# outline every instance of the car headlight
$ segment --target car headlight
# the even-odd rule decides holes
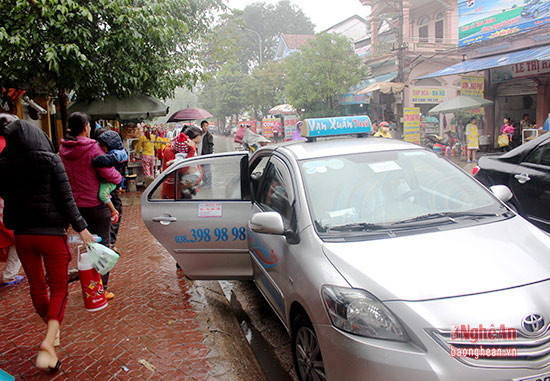
[[[325,285],[321,290],[324,302],[333,325],[342,330],[354,334],[371,338],[401,341],[408,341],[407,335],[403,328],[394,315],[377,299],[369,293],[363,290]]]

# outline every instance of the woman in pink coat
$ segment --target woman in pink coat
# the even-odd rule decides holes
[[[93,234],[97,234],[102,238],[101,243],[106,246],[110,245],[111,212],[106,204],[102,203],[98,196],[99,194],[100,178],[110,183],[119,184],[122,178],[119,172],[113,167],[98,168],[92,166],[92,159],[105,153],[101,148],[96,140],[90,138],[91,129],[89,116],[83,113],[75,112],[68,116],[68,135],[62,140],[59,152],[67,173],[71,186],[74,198],[81,214],[88,223],[88,230]],[[106,291],[108,285],[109,273],[102,276],[103,284]],[[105,294],[108,300],[114,298],[114,294],[107,290]]]
[[[511,121],[511,118],[507,117],[504,118],[504,123],[501,128],[501,134],[505,134],[508,135],[509,143],[507,146],[502,147],[505,152],[509,151],[511,149],[513,136],[515,132],[515,129]]]

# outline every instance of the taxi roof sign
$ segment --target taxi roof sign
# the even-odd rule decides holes
[[[327,118],[306,119],[300,132],[302,136],[310,138],[315,137],[333,136],[355,134],[368,133],[372,132],[372,124],[370,118],[365,115],[359,115],[357,116],[350,116]]]

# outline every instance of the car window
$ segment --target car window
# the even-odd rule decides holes
[[[550,166],[550,144],[547,143],[536,148],[531,152],[529,154],[523,162],[528,163],[539,164],[547,166]]]
[[[289,195],[291,191],[290,186],[286,180],[288,177],[287,169],[281,164],[273,160],[271,160],[266,166],[261,184],[261,189],[258,195],[258,201],[266,210],[278,212],[283,218],[285,225],[289,225],[292,218],[292,208]]]
[[[183,200],[240,200],[242,196],[241,191],[241,164],[242,156],[230,156],[228,157],[220,157],[196,160],[191,161],[187,165],[175,163],[164,171],[161,175],[163,179],[149,195],[149,200],[170,200],[174,201]]]
[[[461,171],[436,154],[423,150],[406,150],[402,151],[378,152],[336,156],[299,162],[306,189],[309,207],[317,226],[329,227],[351,224],[389,224],[433,213],[462,212],[476,210],[489,210],[495,213],[500,207],[496,200],[482,187]]]
[[[258,195],[258,190],[259,184],[270,157],[268,154],[264,156],[259,158],[250,164],[250,182],[251,192],[252,198],[256,200]]]

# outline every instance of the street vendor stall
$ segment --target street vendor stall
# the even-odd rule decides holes
[[[164,116],[168,114],[169,108],[158,100],[150,96],[142,94],[136,94],[125,98],[119,98],[113,95],[109,95],[103,100],[97,100],[89,102],[77,102],[69,106],[68,112],[83,112],[87,114],[94,120],[116,120],[120,122],[135,122],[159,116]],[[136,124],[132,123],[123,125],[120,130],[124,146],[128,153],[129,157],[126,175],[139,185],[144,184],[144,179],[141,160],[136,154],[135,149],[142,132]]]

